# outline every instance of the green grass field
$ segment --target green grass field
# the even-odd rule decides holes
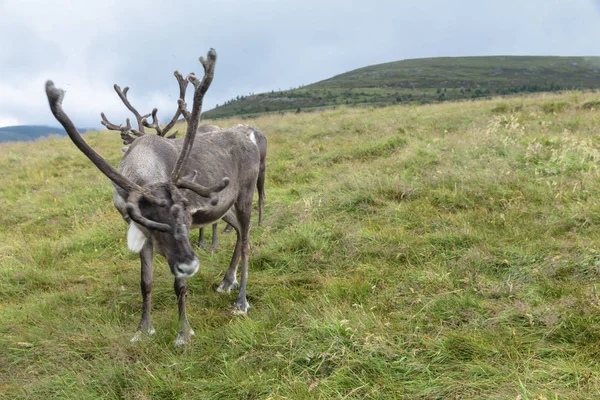
[[[593,93],[570,93],[497,100],[338,110],[318,113],[263,116],[251,121],[269,137],[265,225],[252,227],[248,298],[252,306],[248,317],[234,317],[229,310],[236,296],[215,293],[233,251],[234,235],[221,235],[221,248],[215,253],[198,250],[202,268],[189,282],[188,315],[197,335],[187,349],[176,349],[177,310],[170,272],[162,257],[156,261],[152,317],[158,335],[141,343],[129,343],[140,318],[139,259],[125,248],[126,226],[113,208],[111,184],[66,138],[0,145],[0,398],[133,399],[588,399],[600,398],[600,138],[599,98]],[[104,132],[85,135],[87,141],[115,166],[122,155],[118,133]],[[233,125],[241,120],[218,120],[219,126]],[[65,110],[77,107],[66,100]]]

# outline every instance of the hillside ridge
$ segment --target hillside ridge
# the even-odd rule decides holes
[[[62,136],[66,136],[65,130],[61,127],[55,127],[44,125],[16,125],[12,126],[0,127],[0,143],[7,142],[13,142],[30,141],[55,134]],[[93,128],[78,128],[80,132],[85,132],[91,130],[96,130]]]
[[[342,73],[329,78],[294,89],[239,96],[204,113],[204,118],[225,118],[235,116],[252,116],[270,112],[294,111],[299,112],[308,110],[341,106],[378,106],[402,103],[424,104],[455,100],[480,98],[536,92],[554,92],[562,90],[600,89],[600,56],[500,56],[447,57],[408,59],[367,66]]]

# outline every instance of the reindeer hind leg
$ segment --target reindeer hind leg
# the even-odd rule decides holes
[[[218,229],[218,222],[216,222],[212,224],[212,238],[211,249],[214,250],[218,248],[219,247],[218,238],[217,227]]]
[[[204,236],[204,227],[200,227],[199,230],[198,247],[204,249],[206,248],[206,244]]]
[[[263,221],[264,206],[264,202],[266,197],[264,188],[266,171],[264,166],[261,166],[257,182],[258,202],[258,210],[259,212],[258,225],[261,226]]]

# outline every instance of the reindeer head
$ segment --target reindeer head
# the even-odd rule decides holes
[[[155,250],[166,257],[172,273],[177,277],[187,277],[192,275],[198,270],[198,262],[190,244],[188,234],[192,220],[192,215],[188,207],[188,201],[181,189],[189,189],[203,197],[210,198],[211,205],[216,205],[218,201],[217,194],[229,184],[229,179],[225,178],[218,184],[209,188],[204,187],[193,182],[196,176],[196,172],[193,175],[177,180],[175,184],[171,182],[162,182],[146,185],[141,192],[132,192],[128,195],[126,210],[132,221],[128,233],[128,247],[135,252],[140,252],[148,239],[152,240]]]
[[[191,213],[186,209],[187,201],[182,189],[188,189],[203,197],[210,198],[213,205],[217,205],[218,199],[217,194],[229,184],[229,179],[225,177],[213,187],[205,187],[194,182],[196,172],[190,177],[182,177],[182,171],[191,151],[200,117],[203,98],[213,79],[217,53],[211,48],[206,59],[199,57],[205,71],[204,77],[199,81],[194,74],[189,74],[184,85],[178,71],[175,74],[180,84],[180,97],[178,103],[178,111],[167,129],[161,130],[157,123],[156,108],[152,112],[153,124],[148,124],[145,117],[140,116],[130,105],[126,98],[127,89],[123,92],[115,85],[117,91],[126,105],[136,116],[140,125],[140,130],[132,133],[144,134],[142,126],[151,126],[164,135],[180,114],[184,115],[188,123],[183,146],[169,180],[165,182],[155,182],[141,186],[119,173],[84,141],[72,122],[62,108],[64,91],[55,87],[52,81],[46,82],[46,92],[51,110],[55,117],[63,126],[74,144],[115,184],[127,192],[127,213],[132,222],[128,234],[128,243],[131,250],[140,252],[147,239],[152,238],[158,252],[166,257],[172,273],[179,278],[192,276],[197,270],[199,265],[198,260],[189,243],[188,231],[191,224]],[[191,82],[195,86],[192,111],[188,113],[184,99],[187,82]],[[128,135],[131,128],[128,120],[127,127],[118,130]],[[109,123],[102,113],[103,122]]]

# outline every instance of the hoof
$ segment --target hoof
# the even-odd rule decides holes
[[[225,280],[224,279],[219,285],[216,290],[219,293],[225,293],[229,294],[233,288],[233,290],[234,290],[238,289],[239,285],[237,281],[238,280],[235,280],[231,283]]]
[[[147,338],[156,334],[156,332],[154,328],[150,328],[150,329],[144,332],[145,331],[138,330],[130,340],[130,342],[135,343],[141,341],[145,338]]]
[[[236,301],[233,305],[234,308],[232,312],[235,315],[241,315],[246,316],[248,311],[250,307],[249,303],[244,299],[243,301]]]
[[[194,331],[190,329],[188,333],[179,333],[177,337],[174,342],[174,346],[177,347],[183,347],[189,345],[191,341],[191,338],[195,335]]]

